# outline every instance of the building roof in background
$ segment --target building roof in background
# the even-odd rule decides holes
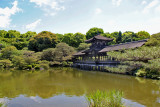
[[[84,42],[89,43],[91,43],[94,39],[106,41],[113,41],[113,39],[109,38],[99,35],[95,36],[94,37],[89,39]]]
[[[106,52],[119,50],[126,49],[130,49],[140,47],[144,45],[147,41],[147,39],[144,40],[136,41],[125,43],[120,44],[116,45],[107,46],[98,52],[101,53]]]

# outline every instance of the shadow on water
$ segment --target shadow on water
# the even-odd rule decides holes
[[[15,107],[21,107],[27,104],[32,104],[32,107],[43,106],[49,107],[54,104],[57,107],[63,106],[62,103],[69,107],[75,106],[78,107],[83,106],[87,106],[86,104],[84,95],[97,90],[109,90],[116,89],[124,91],[124,98],[126,103],[134,102],[148,107],[160,107],[160,81],[141,78],[123,75],[112,74],[100,72],[90,71],[81,71],[76,69],[70,68],[55,68],[44,72],[45,71],[26,71],[0,72],[0,102],[5,99],[9,102],[7,106],[14,107],[14,103],[18,105]],[[42,104],[43,101],[43,105],[36,105],[38,104]]]

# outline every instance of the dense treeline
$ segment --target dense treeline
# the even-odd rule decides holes
[[[50,66],[68,66],[72,63],[70,61],[73,53],[77,51],[83,50],[89,48],[90,44],[88,44],[84,43],[84,41],[93,37],[99,34],[106,37],[115,39],[109,44],[111,45],[128,42],[140,40],[148,38],[150,38],[150,34],[149,33],[145,31],[141,31],[137,33],[131,32],[132,31],[127,31],[123,33],[121,31],[110,33],[106,32],[105,34],[102,28],[92,28],[85,34],[83,34],[78,32],[74,34],[72,33],[61,34],[49,32],[50,31],[43,31],[37,34],[36,32],[29,31],[23,34],[22,35],[19,31],[13,30],[6,31],[4,30],[0,30],[0,50],[1,48],[0,57],[0,64],[1,68],[9,68],[30,69],[39,69],[43,68],[44,69],[49,67]],[[155,45],[152,41],[148,41],[148,45]],[[155,42],[158,39],[154,39]],[[156,46],[159,43],[157,42]]]
[[[132,31],[127,31],[123,33],[121,31],[117,32],[109,33],[108,32],[104,33],[103,29],[99,28],[91,28],[86,34],[78,33],[80,32],[73,34],[74,33],[59,34],[55,34],[51,32],[45,31],[43,31],[38,34],[35,32],[29,31],[23,34],[22,35],[19,31],[13,30],[6,31],[4,30],[0,30],[0,40],[1,48],[4,48],[8,46],[15,46],[18,50],[22,50],[24,47],[28,47],[29,50],[37,51],[41,51],[44,49],[49,48],[53,48],[55,47],[57,43],[63,42],[75,48],[78,48],[80,44],[84,44],[82,45],[87,46],[83,42],[87,39],[89,39],[96,35],[101,34],[101,35],[109,38],[113,38],[115,40],[110,44],[116,44],[128,42],[140,40],[148,38],[150,38],[150,34],[149,33],[145,31],[141,31],[137,33],[131,32]]]

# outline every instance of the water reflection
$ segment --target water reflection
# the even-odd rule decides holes
[[[32,102],[33,100],[37,104],[42,102],[46,104],[45,101],[50,101],[54,99],[53,103],[57,99],[55,98],[59,98],[58,102],[54,105],[58,105],[62,100],[64,101],[70,98],[69,103],[71,107],[75,101],[77,105],[78,104],[82,104],[81,106],[86,106],[84,95],[98,89],[101,90],[105,90],[118,89],[123,91],[125,95],[125,99],[128,99],[128,103],[130,99],[130,101],[138,103],[145,106],[152,107],[159,107],[160,105],[159,101],[160,94],[159,81],[128,76],[111,74],[100,72],[88,72],[70,68],[58,68],[54,69],[50,69],[49,71],[43,72],[42,71],[36,72],[21,71],[5,72],[1,72],[0,75],[0,98],[4,98],[6,97],[11,99],[10,103],[10,107],[15,107],[11,104],[15,104],[16,101],[20,102],[27,103],[27,102],[34,105]],[[20,100],[25,99],[24,102]],[[73,100],[76,99],[77,97],[77,101]],[[30,99],[31,100],[26,100],[26,99]],[[48,104],[51,104],[51,103],[48,102]],[[78,103],[78,99],[79,99],[79,103]]]

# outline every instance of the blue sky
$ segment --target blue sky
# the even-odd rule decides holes
[[[8,30],[12,29],[17,30],[23,33],[27,31],[36,31],[37,33],[45,30],[50,31],[56,33],[68,33],[72,32],[73,33],[80,32],[85,34],[90,28],[95,27],[103,28],[105,32],[109,32],[120,31],[124,32],[127,31],[132,31],[137,32],[143,30],[147,31],[152,34],[160,32],[160,0],[0,0],[0,29]]]

